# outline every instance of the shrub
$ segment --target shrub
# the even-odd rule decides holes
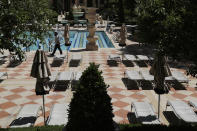
[[[112,116],[113,118],[111,99],[107,93],[107,90],[106,90],[108,86],[104,83],[104,80],[102,76],[101,77],[102,72],[98,70],[99,66],[94,64],[95,63],[90,63],[90,65],[83,73],[81,77],[73,95],[73,99],[71,101],[69,111],[68,122],[66,126],[66,131],[114,131]]]

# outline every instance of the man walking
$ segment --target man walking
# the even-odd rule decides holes
[[[62,53],[62,49],[61,51],[60,43],[59,39],[58,34],[57,32],[54,33],[55,37],[55,46],[52,54],[51,54],[53,57],[57,49],[57,47],[60,52],[61,55]]]

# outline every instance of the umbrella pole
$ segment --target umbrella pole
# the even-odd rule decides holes
[[[44,120],[44,127],[46,125],[45,120],[45,109],[44,98],[44,94],[43,97],[43,108]]]
[[[67,64],[68,62],[68,48],[67,50]]]
[[[160,116],[160,93],[158,96],[158,120]]]

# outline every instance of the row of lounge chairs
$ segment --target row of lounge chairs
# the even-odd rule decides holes
[[[141,86],[142,86],[148,82],[151,84],[148,84],[152,86],[152,84],[154,80],[154,76],[150,74],[148,70],[134,71],[136,70],[126,70],[124,73],[124,78],[127,78],[126,85],[129,90],[131,84],[133,88],[137,88]],[[166,83],[171,83],[173,81],[177,81],[181,83],[188,83],[189,81],[189,80],[182,72],[178,71],[170,71],[172,72],[172,76],[166,77],[165,76],[166,85],[168,84]]]
[[[34,126],[35,123],[37,118],[39,117],[39,113],[41,109],[42,109],[40,105],[36,104],[26,104],[28,105],[24,105],[18,114],[15,120],[13,120],[9,126],[10,128],[27,127]],[[67,111],[69,107],[69,104],[61,104],[55,103],[57,104],[52,105],[49,116],[46,122],[47,125],[66,125],[68,120],[68,113]]]
[[[197,124],[197,115],[193,109],[192,110],[192,106],[195,110],[197,110],[197,100],[192,100],[188,102],[188,104],[180,100],[168,100],[166,106],[166,111],[168,106],[169,106],[173,109],[172,110],[176,116],[180,121],[184,121],[184,122],[193,124]],[[157,117],[153,108],[151,104],[147,102],[133,102],[131,105],[131,110],[133,109],[138,122],[144,124],[160,124],[160,120]],[[191,106],[189,106],[190,104]]]
[[[80,54],[72,54],[70,61],[70,64],[74,66],[76,66],[81,63],[82,59],[82,55]],[[57,65],[60,65],[64,63],[64,59],[68,57],[69,56],[63,55],[56,55],[54,58],[52,63],[57,63],[55,64],[60,63]]]
[[[183,121],[188,123],[195,124],[197,123],[197,116],[192,107],[197,110],[197,100],[189,101],[189,105],[186,103],[180,100],[168,100],[166,106],[166,111],[168,106],[171,106],[172,110],[176,116],[180,121]],[[42,109],[40,105],[34,104],[29,104],[22,107],[15,120],[14,119],[10,125],[11,128],[22,127],[29,127],[34,125],[36,120],[39,116],[39,112],[41,108]],[[146,102],[132,102],[131,107],[131,112],[133,109],[138,122],[144,124],[161,124],[160,120],[158,119],[154,109],[153,110],[153,106],[150,103]],[[68,112],[69,104],[54,104],[51,108],[49,116],[46,122],[47,125],[66,125],[68,121]]]

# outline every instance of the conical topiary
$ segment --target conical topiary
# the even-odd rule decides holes
[[[90,65],[83,73],[79,81],[79,83],[75,89],[70,105],[68,118],[68,122],[66,126],[66,131],[112,131],[114,130],[113,121],[112,116],[113,118],[111,99],[107,93],[107,90],[106,90],[108,86],[104,83],[104,78],[100,75],[103,73],[98,70],[99,66],[94,64],[95,63],[90,63]]]

